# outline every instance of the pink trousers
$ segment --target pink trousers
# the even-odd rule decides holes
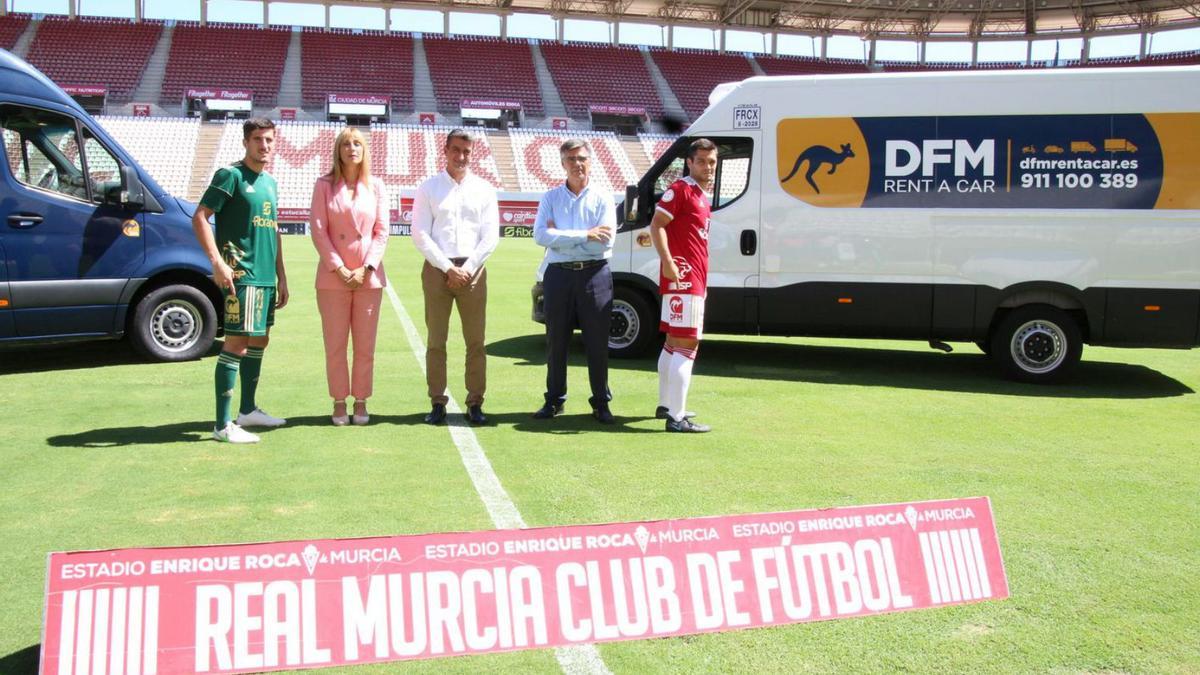
[[[329,290],[317,289],[317,302],[321,316],[326,359],[326,369],[329,395],[336,400],[342,400],[351,395],[358,400],[366,400],[373,392],[373,369],[377,330],[383,289],[360,288],[355,290],[343,289]],[[353,367],[349,370],[347,362],[347,349],[351,336],[353,340]]]

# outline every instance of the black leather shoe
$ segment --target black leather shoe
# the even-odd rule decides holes
[[[655,414],[655,418],[660,419],[667,419],[669,416],[669,412],[667,406],[657,406]],[[691,411],[684,411],[684,419],[689,419],[695,417],[695,413]]]
[[[688,433],[703,433],[711,431],[710,426],[697,423],[685,417],[682,421],[677,422],[670,418],[666,421],[665,428],[667,432]]]
[[[427,424],[438,425],[442,424],[445,420],[446,416],[446,408],[444,404],[433,404],[431,411],[425,416],[424,420]]]
[[[533,415],[533,419],[551,419],[562,413],[563,409],[563,405],[555,405],[550,403],[546,403],[537,411]]]
[[[488,417],[482,412],[481,405],[468,406],[467,418],[470,424],[478,426],[488,424]]]
[[[604,405],[599,407],[594,408],[591,415],[598,421],[603,424],[610,425],[616,423],[613,416],[607,405]]]

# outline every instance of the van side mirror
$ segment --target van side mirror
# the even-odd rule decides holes
[[[123,165],[120,170],[121,178],[121,187],[119,201],[122,206],[135,207],[143,207],[146,203],[146,198],[145,189],[135,169],[131,166]]]
[[[635,224],[638,218],[639,209],[638,208],[639,190],[637,185],[627,185],[625,199],[623,205],[623,211],[622,218],[625,223],[630,224]]]

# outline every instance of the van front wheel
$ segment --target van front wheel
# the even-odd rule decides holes
[[[1063,310],[1047,305],[1030,305],[1013,309],[1000,323],[992,337],[991,356],[1008,376],[1018,380],[1033,383],[1044,383],[1060,378],[1079,361],[1082,353],[1082,335],[1076,320]]]
[[[168,362],[192,360],[202,357],[210,348],[215,338],[217,323],[216,311],[204,293],[190,285],[174,284],[152,290],[139,301],[135,309],[130,334],[135,349],[149,359]]]
[[[610,356],[617,358],[630,358],[640,356],[646,353],[658,335],[658,317],[647,297],[643,294],[631,288],[618,286],[614,290],[614,295],[610,326],[609,347]]]

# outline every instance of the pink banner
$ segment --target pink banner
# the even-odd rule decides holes
[[[280,108],[280,120],[295,120],[297,117],[297,109],[293,108]]]
[[[436,125],[436,113],[427,113],[423,112],[418,114],[419,124],[422,125]]]
[[[190,88],[186,90],[186,98],[191,99],[249,100],[253,99],[253,90],[214,88],[203,89],[197,88]]]
[[[635,116],[644,117],[647,113],[645,107],[606,105],[592,105],[588,107],[592,114],[605,114]]]
[[[135,104],[132,105],[132,115],[136,117],[149,117],[151,114],[151,104]]]
[[[426,658],[688,634],[867,615],[1005,598],[1008,588],[988,498],[977,498],[734,516],[533,529],[179,548],[136,549],[50,554],[41,672],[237,673]]]
[[[386,105],[390,103],[390,98],[384,95],[370,94],[355,94],[337,93],[327,95],[327,102],[335,104],[355,104]]]
[[[68,95],[75,96],[105,96],[107,92],[106,87],[93,85],[63,85],[62,88]]]
[[[508,100],[477,99],[463,99],[461,102],[461,108],[490,109],[522,109],[522,103],[518,101]]]

